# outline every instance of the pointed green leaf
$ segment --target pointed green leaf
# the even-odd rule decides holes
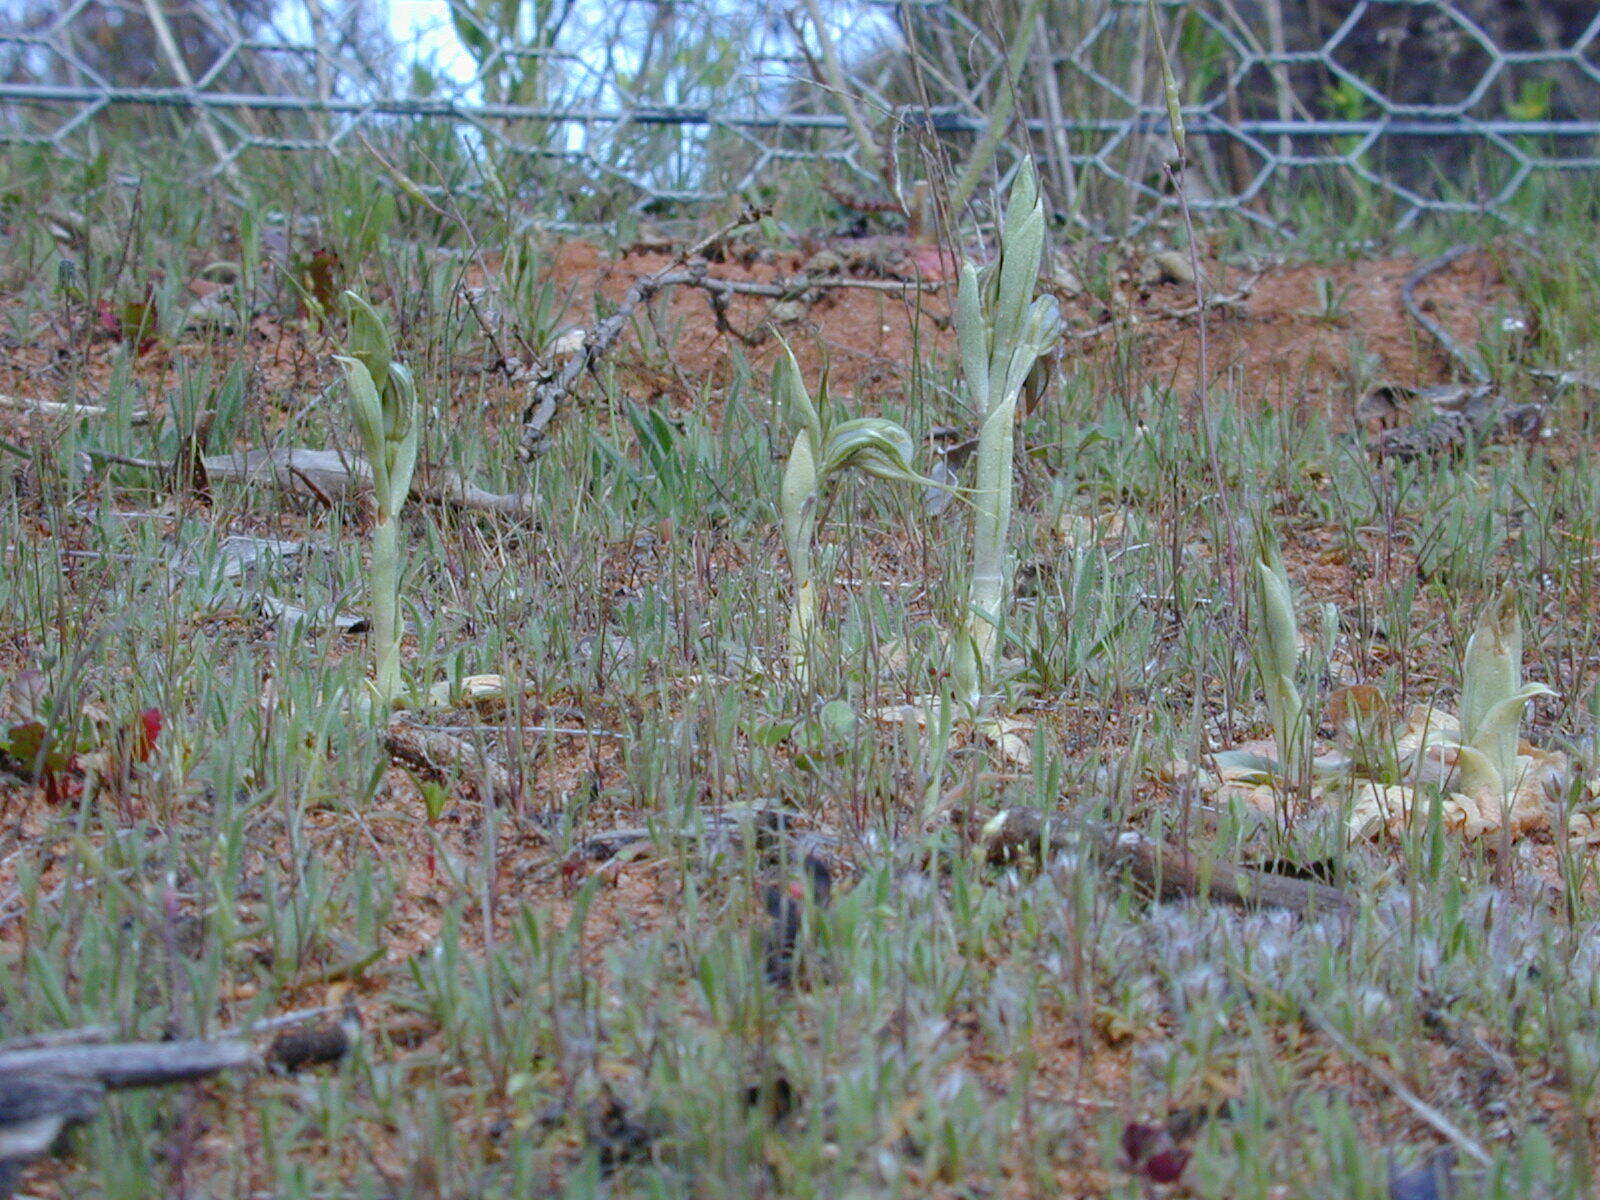
[[[369,302],[355,292],[347,290],[342,294],[349,318],[349,354],[362,362],[371,376],[374,387],[380,396],[384,394],[388,383],[390,367],[394,359],[393,344],[386,324]]]
[[[848,420],[840,423],[829,432],[818,474],[824,478],[848,466],[857,466],[867,470],[875,469],[864,464],[863,459],[870,459],[875,463],[886,463],[893,470],[903,475],[912,475],[913,443],[908,433],[897,423],[887,419],[867,417]]]
[[[379,393],[385,420],[385,436],[390,440],[405,439],[415,423],[416,391],[413,377],[409,367],[402,363],[394,363],[390,365],[388,386]]]
[[[774,366],[773,394],[781,409],[785,421],[804,430],[807,434],[813,456],[820,455],[823,442],[823,429],[820,415],[805,387],[799,366],[788,343],[780,339],[781,351]]]
[[[810,551],[813,535],[818,492],[818,475],[811,451],[809,433],[803,429],[796,433],[782,482],[781,497],[781,513],[785,544],[792,572],[798,585],[810,578]]]
[[[374,485],[382,495],[387,489],[387,478],[384,466],[385,441],[381,403],[371,377],[364,364],[352,357],[335,355],[344,370],[347,384],[347,405],[357,432],[363,444],[363,451],[371,466],[374,476]]]
[[[1469,745],[1483,754],[1494,767],[1508,787],[1513,782],[1520,731],[1524,710],[1528,702],[1539,696],[1555,695],[1545,684],[1533,683],[1495,704],[1482,716],[1480,725],[1469,738],[1463,726],[1463,736]]]
[[[406,436],[396,444],[390,443],[386,488],[383,494],[382,508],[389,514],[399,514],[409,494],[417,457],[419,441],[419,426],[413,421]]]
[[[1045,240],[1045,222],[1031,163],[1025,161],[1013,188],[1003,227],[997,302],[993,326],[993,347],[1003,354],[1016,344],[1037,284]]]
[[[962,264],[958,289],[956,323],[960,356],[971,403],[979,414],[987,413],[989,405],[989,366],[990,348],[988,322],[983,310],[982,287],[976,267],[969,261]]]
[[[1456,790],[1472,796],[1491,796],[1503,798],[1506,792],[1507,777],[1489,757],[1473,746],[1448,743],[1439,743],[1440,748],[1450,748],[1456,751],[1455,775],[1453,783]]]
[[[1275,570],[1258,558],[1256,565],[1258,596],[1261,606],[1261,627],[1258,646],[1274,675],[1292,678],[1298,661],[1298,635],[1291,594],[1286,576]]]
[[[1464,656],[1460,715],[1464,742],[1479,744],[1479,733],[1486,725],[1490,712],[1521,689],[1522,637],[1514,590],[1507,586],[1493,605],[1482,613],[1468,641]]]

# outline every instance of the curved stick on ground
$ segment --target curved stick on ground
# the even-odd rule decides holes
[[[1453,457],[1464,453],[1471,444],[1497,440],[1536,441],[1545,434],[1543,402],[1509,404],[1480,359],[1463,348],[1443,326],[1423,311],[1416,298],[1417,286],[1478,248],[1464,243],[1416,267],[1402,283],[1401,298],[1407,314],[1439,344],[1455,366],[1475,382],[1448,402],[1440,400],[1433,415],[1419,422],[1386,431],[1368,446],[1377,459],[1411,462]]]
[[[1402,284],[1401,295],[1403,306],[1414,321],[1437,341],[1454,364],[1481,385],[1492,381],[1481,361],[1467,352],[1441,324],[1423,312],[1416,299],[1416,289],[1425,280],[1441,272],[1479,248],[1471,244],[1457,244],[1435,258],[1421,264],[1410,272]]]
[[[235,483],[250,486],[272,486],[310,496],[325,506],[372,491],[372,466],[363,457],[338,450],[280,446],[204,456],[199,462],[209,483]],[[420,467],[413,491],[417,498],[466,511],[475,511],[525,518],[537,517],[536,499],[529,493],[493,493],[473,485],[451,469]],[[170,463],[88,449],[85,453],[93,460],[157,472],[170,481],[176,476]]]

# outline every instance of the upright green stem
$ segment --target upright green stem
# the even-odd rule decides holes
[[[888,481],[920,488],[935,483],[912,470],[913,444],[909,434],[898,423],[882,418],[857,418],[833,422],[826,403],[826,376],[822,385],[820,410],[807,392],[794,357],[786,345],[774,370],[773,393],[783,408],[786,420],[798,426],[783,478],[780,503],[784,545],[792,576],[793,594],[789,618],[789,654],[794,675],[803,683],[809,682],[810,656],[818,603],[813,550],[820,499],[828,479],[851,468]]]
[[[1015,395],[994,406],[981,427],[978,472],[973,498],[975,513],[973,571],[969,592],[970,628],[979,663],[988,668],[995,662],[1000,623],[1007,601],[1007,549],[1012,503],[1012,481],[1015,446]]]
[[[381,704],[391,704],[401,688],[400,657],[401,645],[398,606],[400,562],[398,513],[379,514],[372,536],[370,575],[372,616],[372,643],[375,653],[375,691]]]
[[[419,430],[415,384],[410,368],[395,360],[391,338],[381,316],[362,297],[347,291],[343,297],[350,320],[350,354],[337,356],[346,373],[349,413],[367,451],[377,517],[373,532],[369,574],[372,621],[371,643],[374,662],[373,690],[378,704],[386,709],[400,692],[400,626],[397,613],[400,570],[399,516],[409,492],[418,449]]]

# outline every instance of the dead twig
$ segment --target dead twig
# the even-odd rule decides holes
[[[809,291],[832,289],[856,289],[891,292],[940,290],[945,284],[944,280],[859,279],[846,276],[813,276],[798,274],[774,283],[724,279],[701,272],[684,271],[667,274],[660,281],[662,286],[690,286],[726,296],[744,295],[778,300],[803,298]]]
[[[1203,897],[1247,907],[1274,906],[1306,915],[1327,914],[1352,917],[1358,909],[1354,897],[1338,887],[1201,857],[1194,852],[1159,843],[1133,830],[1090,832],[1087,843],[1108,866],[1125,870],[1141,885],[1163,898]],[[1044,853],[1070,850],[1082,842],[1068,826],[1042,818],[1032,809],[1010,809],[984,824],[978,840],[985,859],[996,865],[1017,862]],[[962,825],[971,825],[970,817],[951,807],[960,803],[965,791],[959,784],[940,806]]]
[[[251,1043],[242,1039],[190,1040],[150,1043],[102,1043],[81,1040],[97,1030],[78,1030],[57,1036],[74,1040],[58,1042],[46,1034],[36,1046],[0,1051],[0,1197],[10,1197],[25,1167],[50,1153],[65,1129],[94,1119],[107,1091],[188,1082],[232,1069],[261,1070],[263,1057]]]
[[[1422,421],[1383,432],[1368,445],[1376,459],[1413,462],[1457,457],[1475,443],[1504,440],[1537,441],[1545,436],[1545,402],[1510,404],[1480,359],[1463,348],[1441,324],[1425,313],[1416,299],[1417,286],[1478,248],[1464,243],[1416,267],[1402,283],[1401,300],[1408,315],[1440,345],[1454,366],[1475,382],[1464,388],[1429,389],[1420,394],[1434,401],[1434,413]],[[1443,393],[1436,398],[1427,393]]]
[[[102,417],[113,415],[113,410],[103,405],[83,403],[68,403],[0,393],[0,407],[52,417],[61,416],[75,418]],[[149,421],[151,415],[148,410],[141,409],[129,413],[128,418],[130,425],[141,425]]]
[[[684,251],[668,266],[657,272],[636,280],[614,313],[585,331],[581,349],[573,355],[554,378],[537,384],[524,414],[524,426],[520,451],[523,458],[530,458],[562,403],[572,395],[585,372],[593,370],[601,359],[615,346],[639,305],[647,303],[667,285],[661,281],[678,273],[684,264],[698,257],[739,228],[760,221],[766,210],[752,205],[743,209],[737,217]]]
[[[188,1040],[156,1043],[79,1044],[40,1047],[0,1052],[0,1077],[22,1074],[92,1080],[108,1088],[142,1087],[196,1079],[228,1069],[260,1067],[260,1056],[251,1044],[242,1040]]]
[[[466,739],[412,725],[402,717],[396,717],[387,727],[383,736],[384,747],[392,759],[435,781],[442,781],[452,774],[464,779],[484,803],[511,806],[520,797],[520,790],[510,771],[492,759],[478,746]]]
[[[1263,270],[1252,274],[1233,292],[1205,297],[1204,311],[1230,307],[1241,303],[1250,297],[1267,271]],[[1187,319],[1201,314],[1202,306],[1198,302],[1183,306],[1158,309],[1148,313],[1137,314],[1140,324],[1157,321]],[[1083,341],[1091,340],[1115,329],[1132,323],[1129,317],[1117,317],[1083,330],[1067,330],[1064,336],[1069,339]]]
[[[363,458],[337,450],[317,450],[293,447],[280,447],[206,456],[200,461],[209,483],[269,484],[310,495],[325,506],[371,490],[371,467]],[[418,498],[465,510],[531,518],[536,511],[534,497],[527,493],[494,493],[475,486],[450,469],[435,469],[420,473],[412,489]],[[172,463],[89,450],[86,454],[98,461],[153,471],[169,478],[174,475]]]
[[[1416,1095],[1388,1065],[1361,1050],[1335,1028],[1329,1020],[1310,1004],[1302,1003],[1298,1006],[1304,1018],[1347,1057],[1362,1067],[1382,1083],[1418,1117],[1432,1127],[1485,1169],[1493,1166],[1493,1159],[1478,1141],[1465,1132],[1442,1112]]]
[[[1184,896],[1188,897],[1207,896],[1245,907],[1272,906],[1286,909],[1306,915],[1327,914],[1352,917],[1358,909],[1355,899],[1343,889],[1314,881],[1302,880],[1204,858],[1192,852],[1157,843],[1137,833],[1126,832],[1105,846],[1107,859],[1126,868],[1135,879],[1164,897]]]

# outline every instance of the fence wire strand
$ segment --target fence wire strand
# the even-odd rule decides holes
[[[630,0],[608,7],[540,0],[532,24],[494,25],[505,5],[440,0],[438,27],[409,49],[384,36],[382,15],[305,0],[114,0],[0,3],[0,143],[85,159],[116,139],[144,139],[143,169],[156,169],[156,147],[191,143],[212,173],[229,178],[262,151],[337,154],[392,140],[422,122],[445,128],[484,163],[544,163],[571,184],[550,194],[591,193],[565,216],[600,218],[620,205],[642,215],[725,201],[728,195],[782,187],[786,172],[803,168],[866,206],[906,207],[908,179],[973,153],[994,113],[1012,109],[994,172],[1000,176],[1024,149],[1036,155],[1057,208],[1085,226],[1133,225],[1162,218],[1175,203],[1162,168],[1170,144],[1149,27],[1153,13],[1177,62],[1187,132],[1199,148],[1185,183],[1194,207],[1278,225],[1275,196],[1304,185],[1379,197],[1402,228],[1427,212],[1480,212],[1517,222],[1520,202],[1541,183],[1600,167],[1600,8],[1574,0],[1530,6],[1495,0],[1191,0],[1043,0],[1022,73],[1005,72],[1022,0],[806,0],[798,5],[742,6],[715,0]]]

